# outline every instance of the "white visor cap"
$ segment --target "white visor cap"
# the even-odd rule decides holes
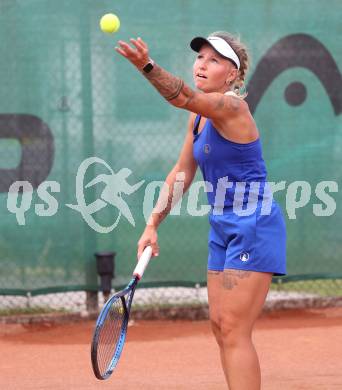
[[[191,41],[190,46],[194,51],[199,52],[202,46],[207,43],[215,49],[218,53],[224,57],[229,59],[236,65],[237,69],[240,69],[240,61],[237,55],[230,45],[222,38],[214,36],[209,36],[208,38],[196,37]]]

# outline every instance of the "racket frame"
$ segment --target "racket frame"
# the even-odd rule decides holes
[[[130,309],[133,297],[138,280],[138,277],[133,277],[126,288],[114,294],[105,304],[101,311],[96,323],[91,349],[91,358],[93,370],[96,377],[101,380],[105,380],[111,375],[117,364],[120,358],[126,337]],[[120,298],[125,312],[122,326],[120,331],[120,335],[111,361],[105,373],[101,374],[97,359],[97,351],[100,333],[100,332],[112,305]],[[126,301],[125,296],[130,293],[128,301]]]
[[[91,346],[91,359],[93,371],[97,379],[104,380],[109,378],[116,366],[120,358],[122,352],[126,337],[130,311],[133,298],[137,284],[142,277],[152,255],[152,250],[150,246],[146,247],[135,268],[133,273],[133,277],[127,286],[122,290],[116,293],[110,298],[108,300],[103,307],[97,319]],[[122,305],[125,311],[123,323],[120,331],[120,335],[111,361],[105,373],[101,374],[97,359],[98,344],[101,330],[111,307],[118,299],[121,299]],[[130,293],[127,302],[125,296]]]

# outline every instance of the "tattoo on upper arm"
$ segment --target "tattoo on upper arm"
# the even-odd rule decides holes
[[[226,269],[228,270],[224,270],[223,277],[223,287],[227,289],[233,289],[234,287],[238,285],[239,278],[240,279],[248,278],[251,274],[251,271],[238,270],[232,269]]]
[[[239,98],[234,97],[230,97],[227,99],[225,95],[219,96],[213,96],[207,95],[208,102],[210,106],[214,107],[214,111],[221,111],[223,110],[234,111],[234,112],[239,110],[241,102]],[[195,96],[195,92],[190,89],[187,85],[184,85],[182,91],[183,96],[187,98],[183,106],[184,108],[188,108],[189,104],[191,103]]]
[[[233,96],[229,96],[228,103],[228,109],[232,111],[237,111],[240,107],[241,102],[240,98]]]
[[[225,106],[225,101],[224,96],[220,97],[219,97],[216,103],[216,105],[215,109],[218,110],[222,110]]]

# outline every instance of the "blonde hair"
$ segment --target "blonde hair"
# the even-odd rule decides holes
[[[245,44],[241,42],[240,37],[236,36],[224,31],[216,31],[208,36],[214,36],[219,37],[225,40],[232,48],[234,50],[240,61],[240,68],[238,71],[237,79],[233,80],[231,86],[234,93],[241,98],[244,99],[247,95],[245,84],[246,77],[250,64],[250,56],[247,48]]]

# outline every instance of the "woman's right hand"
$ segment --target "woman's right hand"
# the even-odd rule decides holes
[[[138,260],[145,249],[149,244],[152,248],[152,256],[158,256],[159,254],[159,249],[158,240],[157,229],[153,226],[147,225],[143,233],[138,242],[138,249],[137,254]]]

